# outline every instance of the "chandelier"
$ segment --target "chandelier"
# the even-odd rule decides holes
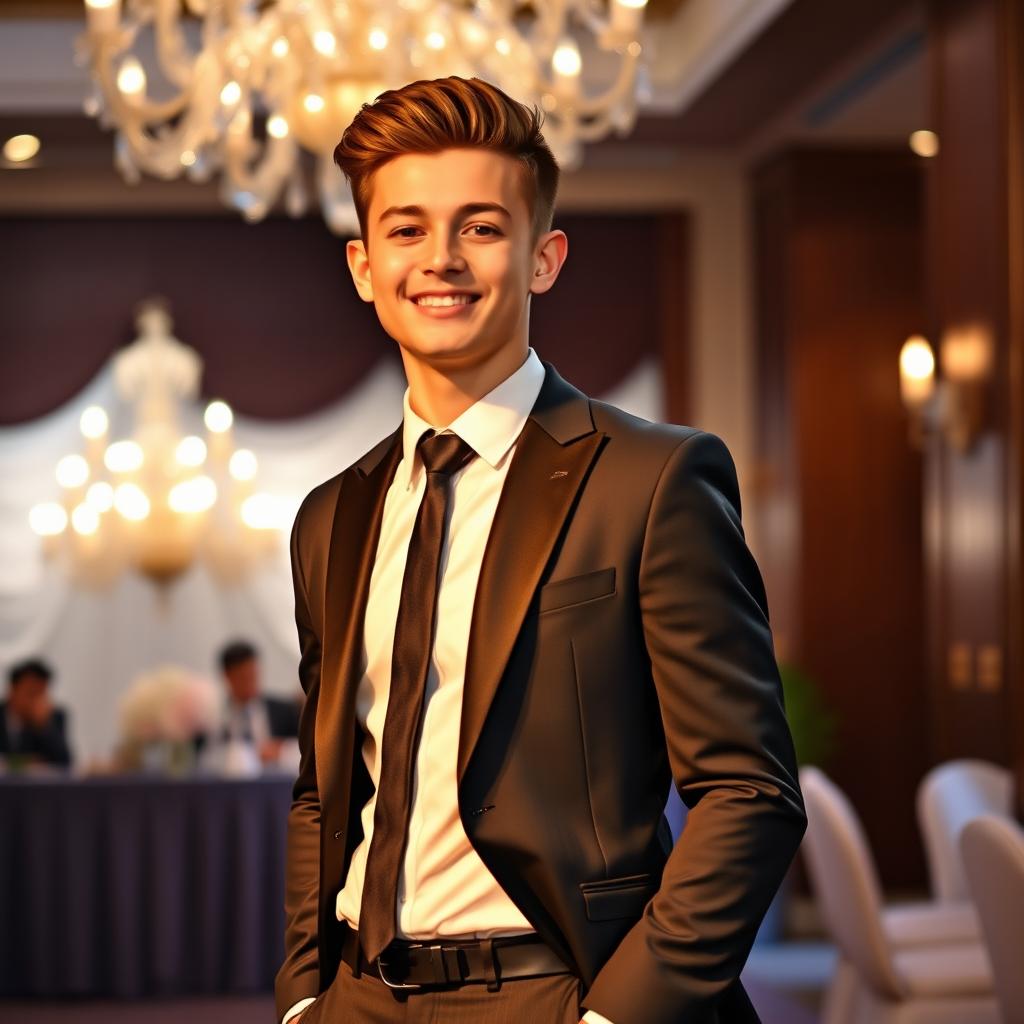
[[[599,140],[613,130],[623,136],[634,126],[641,45],[638,38],[646,0],[246,0],[123,0],[106,0],[85,0],[89,28],[77,41],[78,61],[89,66],[95,87],[84,108],[106,128],[116,128],[115,163],[127,181],[137,183],[143,171],[167,180],[182,176],[201,183],[220,173],[220,198],[252,222],[262,219],[281,195],[290,216],[302,216],[309,204],[309,178],[313,179],[328,227],[339,235],[359,231],[347,183],[332,161],[332,151],[362,104],[413,80],[448,76],[479,77],[545,112],[545,138],[563,168],[579,166],[583,142]],[[584,62],[605,85],[593,96],[582,86]],[[151,82],[146,65],[161,77]],[[316,164],[310,175],[303,163]]]
[[[135,411],[133,436],[111,440],[111,415],[96,404],[85,409],[79,421],[85,450],[62,457],[55,468],[62,499],[39,503],[30,510],[30,526],[42,537],[44,554],[64,561],[76,582],[105,586],[131,567],[160,584],[173,580],[200,559],[222,583],[237,582],[279,546],[279,532],[291,522],[281,500],[254,490],[258,462],[252,450],[233,447],[233,411],[222,401],[209,402],[203,415],[206,437],[181,431],[182,414],[195,414],[203,361],[195,351],[171,336],[171,318],[163,300],[149,299],[141,305],[136,321],[140,336],[114,358],[113,371],[117,393]]]

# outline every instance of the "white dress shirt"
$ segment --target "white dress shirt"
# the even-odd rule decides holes
[[[434,647],[425,688],[421,735],[416,753],[407,845],[399,881],[397,934],[404,939],[470,938],[530,933],[535,930],[496,881],[467,838],[459,813],[456,777],[464,678],[472,610],[486,542],[516,442],[540,391],[546,371],[532,348],[519,368],[441,431],[455,433],[472,447],[477,456],[452,476],[447,531],[442,545]],[[403,398],[403,456],[387,494],[368,594],[363,646],[363,671],[356,697],[356,713],[366,735],[361,754],[376,789],[379,780],[380,756],[389,692],[395,628],[408,547],[425,486],[425,474],[415,446],[424,431],[434,428],[411,409],[408,388]],[[372,838],[376,794],[362,808],[363,839],[353,852],[344,885],[337,895],[336,916],[357,929],[366,860]],[[610,1024],[606,1019],[589,1010],[583,1018],[588,1024]],[[288,1010],[284,1022],[314,1000],[306,998]]]

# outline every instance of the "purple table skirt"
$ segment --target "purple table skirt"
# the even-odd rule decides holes
[[[270,990],[283,955],[285,844],[292,779],[282,775],[250,780],[167,780],[144,777],[90,779],[0,778],[0,996],[108,996],[135,998],[153,995],[256,992]]]

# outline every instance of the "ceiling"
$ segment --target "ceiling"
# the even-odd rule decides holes
[[[612,138],[587,147],[587,159],[597,163],[635,165],[659,153],[695,147],[736,152],[749,159],[793,142],[856,145],[903,144],[912,130],[927,126],[925,21],[922,0],[672,0],[649,0],[647,20],[652,94],[627,139]],[[79,112],[89,79],[71,60],[74,37],[82,30],[82,0],[0,0],[0,139],[23,131],[39,135],[45,145],[34,169],[0,170],[0,212],[45,205],[67,210],[123,202],[126,188],[112,167],[112,135]],[[144,181],[132,189],[131,206],[155,209],[186,192],[199,201],[203,187],[186,182]],[[213,185],[204,187],[211,206],[219,206]]]

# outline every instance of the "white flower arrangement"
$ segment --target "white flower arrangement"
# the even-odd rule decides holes
[[[119,720],[122,740],[128,745],[139,746],[162,741],[176,743],[186,742],[200,734],[215,729],[221,714],[221,692],[212,680],[179,666],[165,665],[137,677],[119,702]]]

